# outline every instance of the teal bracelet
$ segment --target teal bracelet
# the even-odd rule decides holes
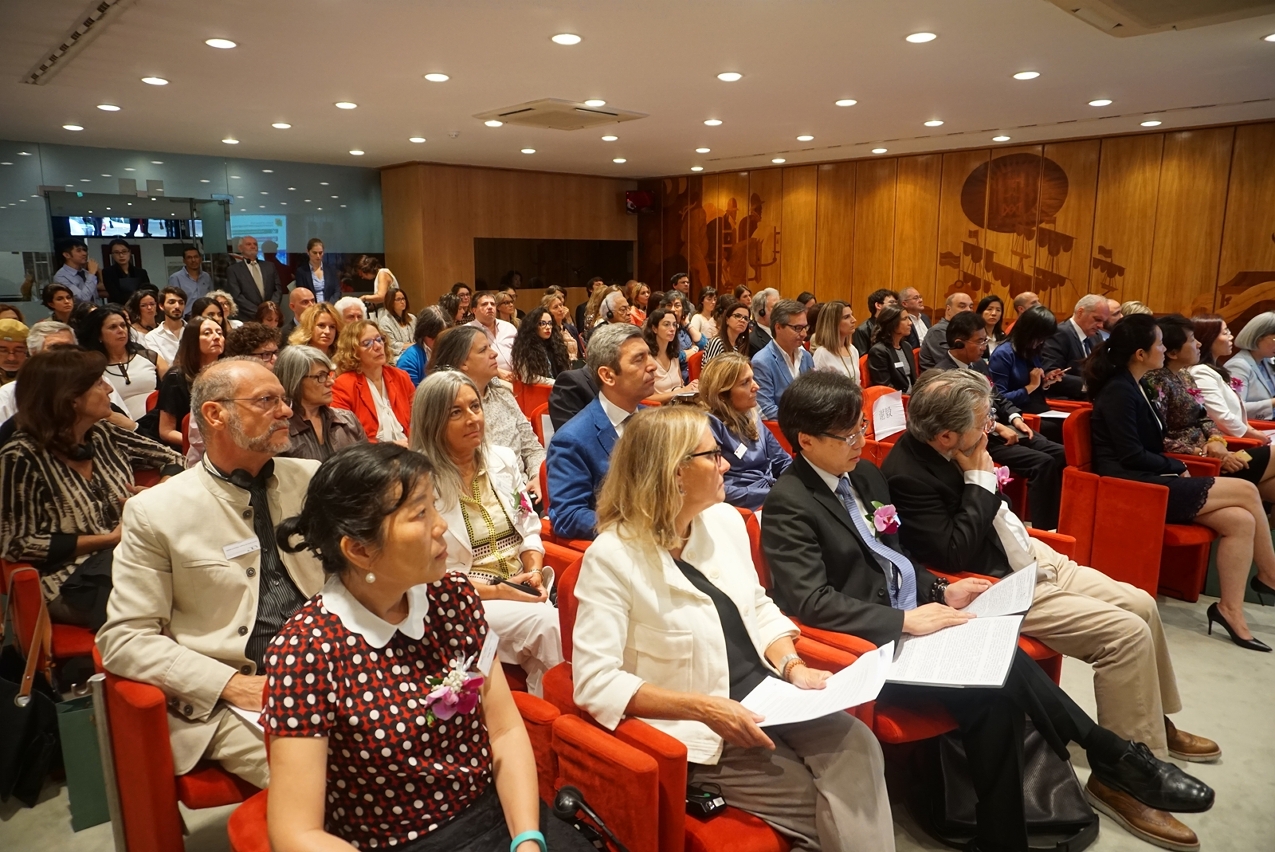
[[[528,840],[534,840],[538,845],[542,852],[547,852],[547,848],[543,834],[537,830],[525,831],[518,835],[511,841],[510,852],[516,852],[519,845]]]

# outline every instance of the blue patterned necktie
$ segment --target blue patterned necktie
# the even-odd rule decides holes
[[[848,479],[843,476],[838,481],[836,491],[862,540],[875,555],[893,568],[887,575],[887,584],[892,608],[908,611],[917,607],[916,593],[916,579],[914,566],[904,555],[895,551],[878,541],[865,516],[861,513],[852,493]]]

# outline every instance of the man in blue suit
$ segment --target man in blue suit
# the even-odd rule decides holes
[[[334,303],[340,297],[341,289],[339,274],[336,269],[324,260],[325,251],[322,241],[317,238],[311,238],[307,244],[307,263],[295,272],[296,286],[308,289],[322,302]]]
[[[609,468],[609,456],[627,420],[653,392],[657,364],[640,329],[628,323],[615,323],[600,327],[590,339],[586,366],[596,378],[599,395],[555,433],[548,448],[547,465],[550,517],[555,535],[575,539],[594,539],[596,523],[596,495]]]
[[[773,340],[752,358],[753,377],[759,386],[757,401],[763,420],[776,420],[780,396],[797,376],[814,370],[813,357],[802,345],[808,330],[805,307],[795,300],[781,300],[771,310],[771,325]]]

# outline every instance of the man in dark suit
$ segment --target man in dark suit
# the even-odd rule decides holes
[[[1081,367],[1083,361],[1101,341],[1099,332],[1109,317],[1108,300],[1102,296],[1089,294],[1084,296],[1076,303],[1072,317],[1059,324],[1055,335],[1045,343],[1041,351],[1041,364],[1046,374],[1059,370],[1064,372],[1060,380],[1048,386],[1047,396],[1079,400],[1087,399]]]
[[[749,358],[753,357],[766,348],[774,338],[772,323],[772,313],[775,306],[781,299],[779,292],[773,288],[766,288],[753,295],[751,303],[753,318],[749,333]]]
[[[943,320],[936,323],[929,329],[920,348],[919,365],[921,372],[934,367],[947,348],[946,330],[948,324],[953,317],[960,313],[973,311],[975,304],[972,298],[966,293],[958,292],[948,296],[945,302],[945,312]]]
[[[891,505],[891,492],[879,470],[860,458],[863,450],[862,394],[855,382],[841,374],[817,371],[795,379],[785,394],[778,410],[781,429],[798,453],[791,467],[779,478],[763,506],[762,541],[773,576],[773,594],[780,607],[809,626],[856,635],[879,645],[910,635],[926,635],[969,619],[961,610],[988,587],[988,581],[970,577],[948,584],[902,554],[898,537],[889,531],[878,534],[869,518]],[[961,731],[978,800],[976,849],[1026,850],[1022,776],[1024,712],[1060,756],[1066,758],[1065,742],[1073,741],[1085,748],[1094,777],[1116,797],[1134,799],[1152,808],[1197,812],[1210,808],[1214,792],[1199,781],[1154,757],[1145,746],[1122,739],[1094,722],[1020,650],[1003,687],[952,689],[887,685],[878,700],[900,703],[937,700],[954,716]]]
[[[547,463],[549,514],[555,535],[573,539],[594,539],[596,523],[596,495],[609,468],[609,456],[627,420],[653,391],[657,365],[639,328],[628,323],[612,323],[599,328],[590,341],[587,364],[593,372],[600,394],[553,435],[548,448]]]
[[[337,269],[325,260],[325,251],[322,241],[313,237],[307,244],[307,262],[297,269],[295,281],[296,287],[305,288],[323,302],[334,303],[341,295],[341,285]]]
[[[908,287],[900,290],[900,304],[912,319],[912,329],[903,341],[909,349],[916,349],[920,347],[932,324],[931,320],[924,312],[925,308],[923,296],[916,287]]]
[[[598,389],[594,372],[586,366],[581,368],[564,371],[557,376],[548,400],[548,412],[555,431],[562,427],[597,397]]]
[[[852,343],[861,355],[866,355],[873,344],[872,338],[877,325],[876,316],[880,309],[886,305],[898,305],[898,294],[894,291],[882,288],[872,292],[868,297],[868,318],[858,326],[852,336]]]
[[[240,238],[238,250],[241,259],[230,265],[227,271],[227,289],[233,297],[241,315],[250,318],[255,317],[259,305],[264,301],[273,301],[277,304],[281,304],[283,291],[273,264],[258,262],[258,242],[252,235]]]
[[[991,383],[987,362],[983,358],[987,336],[982,318],[974,312],[962,312],[948,321],[946,332],[948,348],[933,369],[939,371],[967,369],[978,373],[988,380],[994,413],[994,428],[988,435],[988,452],[997,464],[1008,467],[1014,475],[1026,478],[1029,484],[1029,506],[1033,525],[1038,529],[1051,530],[1057,528],[1062,474],[1066,461],[1063,446],[1034,432],[1024,421],[1021,411]]]

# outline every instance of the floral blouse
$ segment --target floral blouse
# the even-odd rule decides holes
[[[1141,382],[1164,426],[1164,447],[1166,452],[1196,455],[1201,455],[1211,436],[1221,436],[1203,404],[1203,397],[1191,375],[1185,370],[1174,372],[1166,367],[1146,373]]]

